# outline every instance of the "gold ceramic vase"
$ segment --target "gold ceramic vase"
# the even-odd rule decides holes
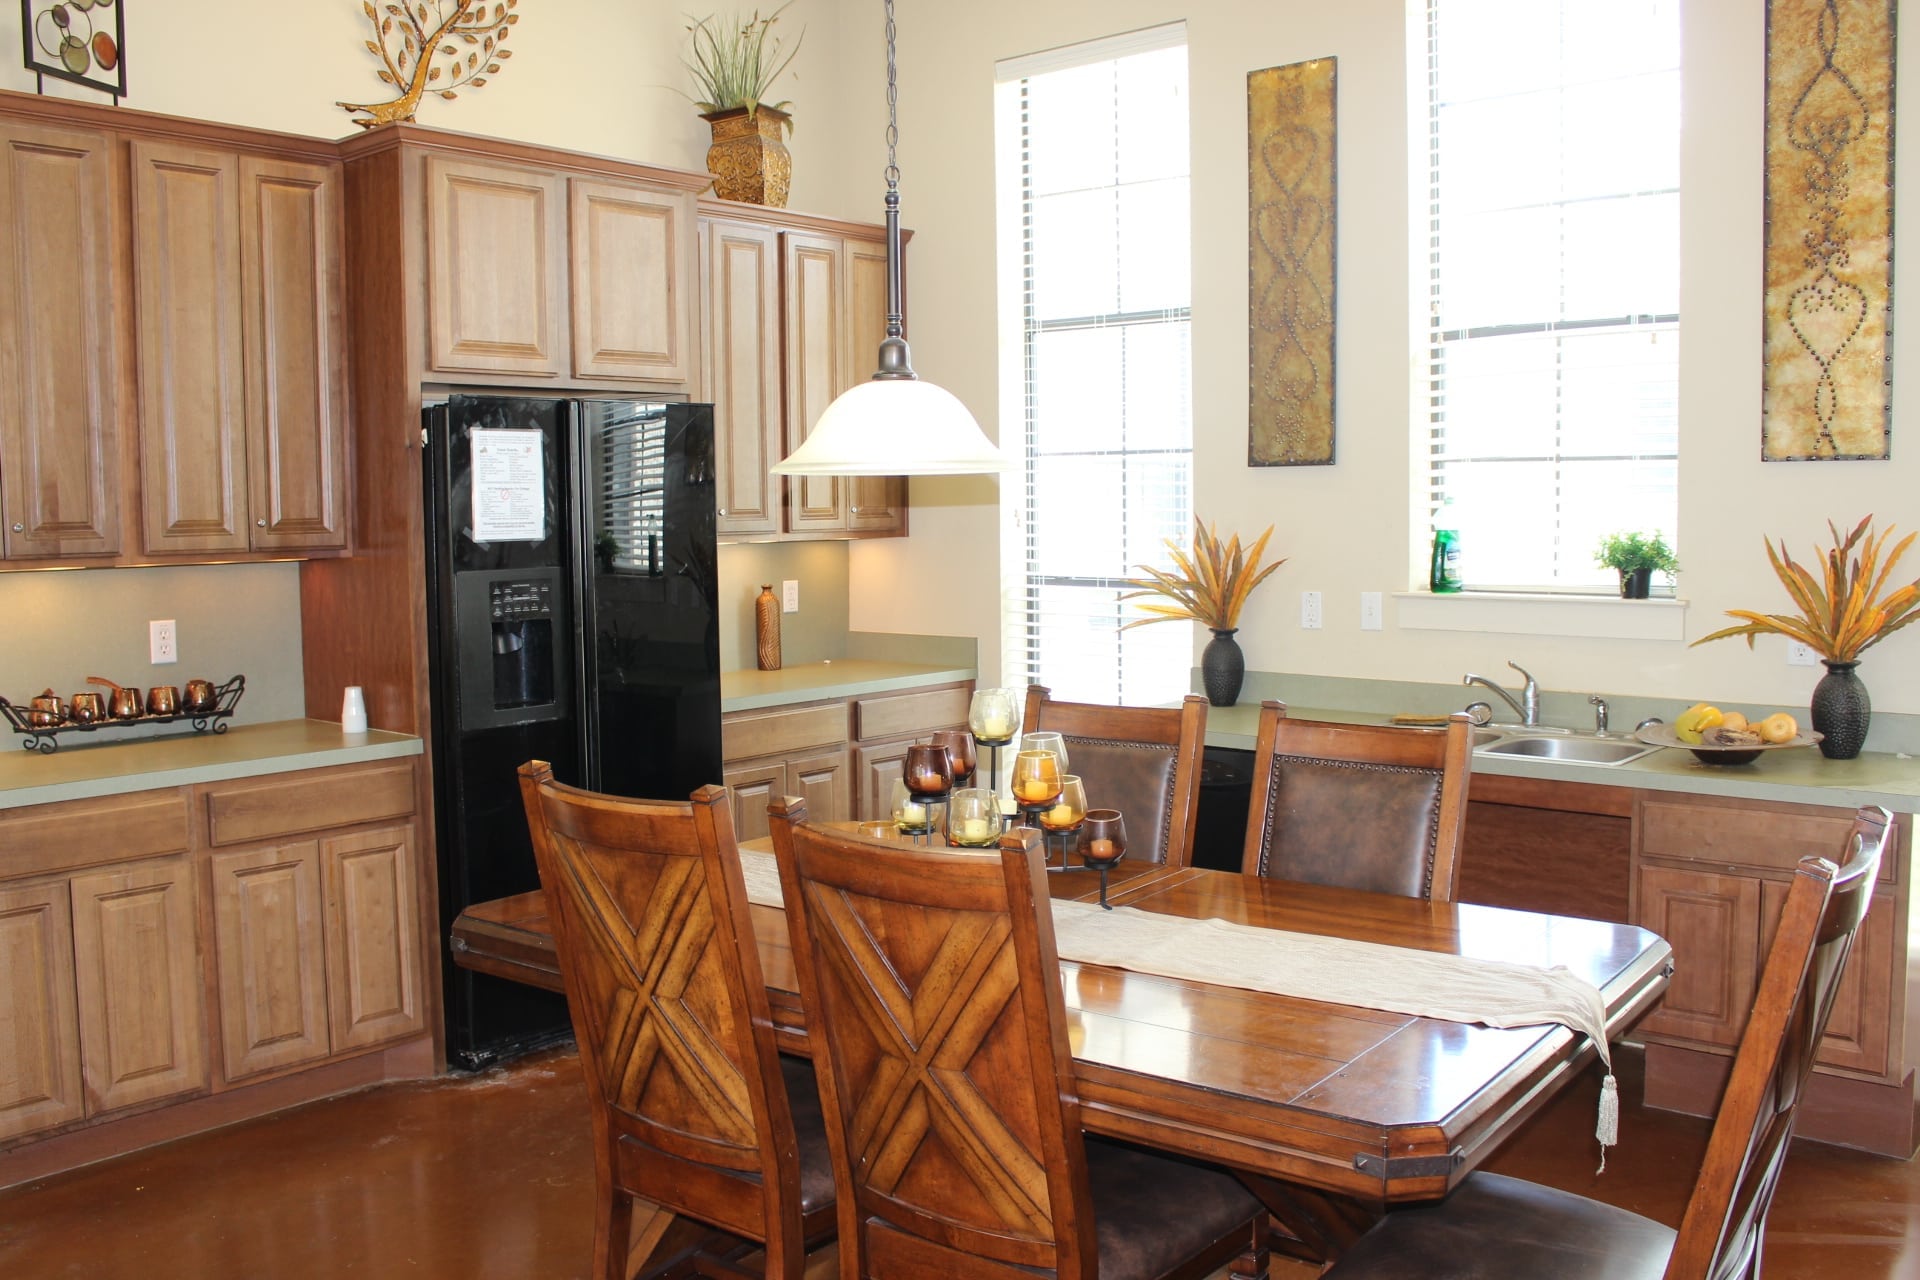
[[[763,105],[754,109],[738,108],[701,115],[711,125],[712,143],[707,154],[708,171],[714,175],[714,191],[720,198],[778,208],[787,205],[793,161],[783,139],[790,115]]]
[[[769,671],[781,669],[780,601],[775,595],[771,584],[765,584],[755,602],[755,614],[758,669]]]

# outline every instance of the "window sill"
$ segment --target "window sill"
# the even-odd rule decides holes
[[[1404,629],[1617,639],[1678,641],[1684,639],[1687,601],[1676,597],[1629,601],[1616,597],[1478,592],[1437,595],[1426,591],[1395,592],[1399,625]]]

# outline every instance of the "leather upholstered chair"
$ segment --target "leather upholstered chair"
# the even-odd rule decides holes
[[[1444,901],[1454,899],[1458,852],[1464,829],[1471,757],[1471,725],[1464,713],[1452,716],[1444,730],[1292,720],[1281,702],[1262,703],[1242,871],[1248,874]]]
[[[1438,1205],[1392,1210],[1326,1274],[1332,1280],[1681,1280],[1727,1280],[1759,1277],[1766,1217],[1788,1148],[1793,1122],[1857,930],[1866,911],[1892,819],[1883,808],[1859,809],[1841,870],[1824,858],[1804,857],[1794,875],[1694,1189],[1677,1231],[1629,1211],[1519,1179],[1475,1172]]]
[[[1119,1280],[1204,1275],[1239,1254],[1241,1276],[1265,1275],[1264,1209],[1234,1177],[1209,1167],[1083,1136],[1046,880],[1035,830],[1009,832],[999,850],[959,852],[879,845],[808,825],[803,801],[792,798],[771,805],[772,831],[839,1188],[842,1277]]]
[[[807,1245],[830,1237],[834,1223],[833,1186],[822,1113],[810,1063],[778,1056],[725,789],[704,786],[685,804],[602,796],[556,783],[546,762],[532,761],[520,767],[521,788],[588,1091],[596,1165],[594,1280],[626,1280],[635,1196],[765,1248],[765,1276],[800,1280]],[[695,1252],[686,1271],[748,1275],[717,1254]]]
[[[1128,856],[1177,867],[1190,865],[1197,815],[1208,702],[1202,696],[1189,694],[1178,708],[1124,707],[1054,701],[1046,687],[1031,685],[1027,694],[1022,733],[1044,730],[1060,732],[1071,760],[1069,772],[1082,777],[1090,806],[1122,809],[1133,841]],[[1141,837],[1153,832],[1155,842],[1148,847]]]

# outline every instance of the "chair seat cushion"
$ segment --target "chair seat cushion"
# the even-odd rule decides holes
[[[808,1214],[832,1204],[835,1195],[824,1114],[812,1063],[808,1060],[781,1054],[779,1059],[789,1098],[798,1151],[802,1214]]]
[[[1233,1176],[1217,1169],[1090,1136],[1085,1139],[1090,1193],[1095,1216],[1100,1277],[1104,1280],[1129,1280],[1160,1276],[1201,1253],[1230,1232],[1264,1217],[1263,1205]]]
[[[1331,1280],[1650,1280],[1662,1278],[1676,1235],[1675,1230],[1623,1209],[1530,1182],[1494,1174],[1475,1173],[1438,1205],[1393,1209],[1325,1274]]]

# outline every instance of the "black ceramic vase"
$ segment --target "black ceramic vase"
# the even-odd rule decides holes
[[[1825,736],[1819,745],[1823,755],[1832,759],[1851,759],[1856,757],[1864,745],[1870,722],[1870,700],[1867,688],[1856,674],[1857,661],[1822,661],[1828,673],[1820,679],[1813,690],[1810,707],[1812,727]]]
[[[1203,650],[1201,667],[1204,688],[1210,704],[1217,706],[1231,706],[1235,704],[1242,684],[1245,670],[1244,656],[1234,638],[1236,628],[1210,628],[1214,637]]]
[[[1652,569],[1645,567],[1631,570],[1623,570],[1619,571],[1621,597],[1627,599],[1644,600],[1649,598]]]

